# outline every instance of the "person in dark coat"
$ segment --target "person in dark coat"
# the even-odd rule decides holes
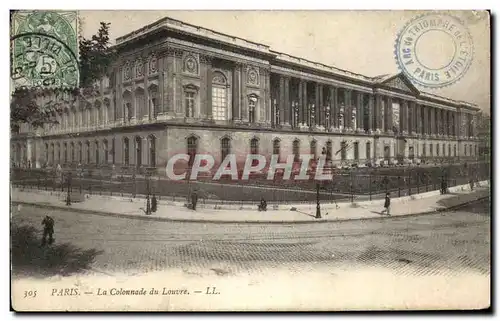
[[[261,201],[259,207],[259,211],[267,211],[267,203],[263,197],[262,196]]]
[[[443,175],[441,179],[441,185],[440,192],[443,196],[446,192],[446,186],[445,182],[446,184],[445,178]]]
[[[390,201],[391,203],[390,197],[390,193],[386,193],[385,201],[384,206],[384,211],[383,209],[381,213],[387,213],[388,216],[390,216]]]
[[[157,210],[157,199],[155,195],[153,194],[151,202],[151,210],[152,212],[156,212]]]
[[[42,225],[44,225],[43,235],[42,242],[42,246],[46,244],[47,242],[47,235],[48,237],[48,241],[49,245],[53,243],[54,239],[53,240],[54,228],[54,222],[53,218],[47,215],[46,215],[42,222]]]
[[[197,200],[198,202],[198,196],[196,191],[194,191],[191,195],[192,209],[195,210],[196,210]]]

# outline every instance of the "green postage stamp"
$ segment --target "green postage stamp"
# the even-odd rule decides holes
[[[34,11],[15,11],[11,13],[11,75],[13,84],[16,88],[20,87],[59,88],[77,88],[79,84],[78,49],[78,17],[76,11]]]

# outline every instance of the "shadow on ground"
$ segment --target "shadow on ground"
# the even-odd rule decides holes
[[[56,275],[68,276],[69,275],[84,272],[89,269],[97,256],[104,252],[93,249],[84,250],[68,243],[57,244],[57,233],[55,236],[56,240],[53,245],[41,247],[41,233],[31,225],[25,225],[11,224],[11,252],[12,274],[14,276],[48,277]]]
[[[480,213],[484,212],[487,213],[491,212],[490,207],[490,202],[483,202],[484,198],[476,197],[469,195],[465,195],[457,193],[449,193],[450,197],[438,200],[437,204],[442,207],[448,208],[453,207],[461,203],[465,200],[468,202],[459,208],[462,211],[466,211],[476,213]]]

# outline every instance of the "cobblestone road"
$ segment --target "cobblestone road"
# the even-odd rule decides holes
[[[55,219],[55,244],[48,248],[39,247],[41,232],[41,221],[47,210],[25,206],[12,208],[12,259],[14,275],[50,276],[58,274],[93,273],[112,274],[116,272],[126,272],[131,274],[165,270],[171,268],[182,268],[185,273],[195,274],[210,270],[219,275],[229,275],[241,272],[267,272],[275,266],[286,267],[291,270],[306,270],[317,264],[330,266],[377,267],[391,268],[395,273],[424,275],[457,273],[469,270],[482,274],[490,274],[490,203],[486,201],[456,211],[422,216],[395,218],[384,220],[350,221],[315,224],[278,225],[212,224],[168,222],[155,222],[72,213],[67,211],[55,211],[50,213]]]

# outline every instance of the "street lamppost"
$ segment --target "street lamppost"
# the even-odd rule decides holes
[[[146,186],[147,190],[146,203],[146,215],[151,215],[151,209],[150,190],[150,173],[147,169],[145,173],[146,179]]]
[[[321,219],[322,218],[321,214],[320,203],[320,183],[317,179],[316,181],[316,214],[315,218],[317,219]],[[321,154],[326,156],[322,156],[323,157],[327,156],[326,155],[326,151],[327,150],[323,149]]]
[[[71,192],[72,174],[70,170],[67,174],[67,190],[66,205],[69,206],[71,205]]]

